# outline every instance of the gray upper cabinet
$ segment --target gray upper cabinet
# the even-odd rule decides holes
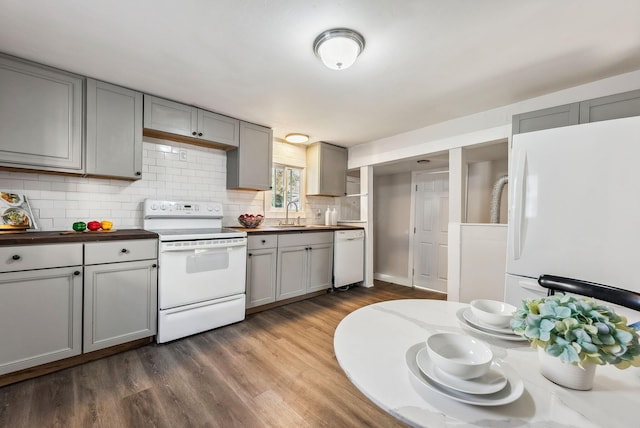
[[[239,120],[168,100],[144,94],[144,128],[153,131],[170,134],[163,136],[171,140],[171,134],[178,136],[190,138],[201,141],[204,146],[209,142],[222,145],[237,147],[239,143]]]
[[[607,120],[636,116],[640,116],[640,90],[623,93],[584,101],[580,103],[580,123],[586,123]]]
[[[628,92],[607,96],[570,104],[514,115],[512,125],[513,134],[523,133],[552,128],[635,116],[640,116],[640,90]]]
[[[83,77],[0,54],[0,125],[0,166],[75,173],[81,173],[83,169]]]
[[[132,179],[140,179],[142,174],[142,123],[143,101],[142,93],[87,78],[86,103],[86,174]]]
[[[306,152],[307,162],[307,195],[330,196],[342,196],[346,195],[347,151],[345,148],[321,142],[309,145]]]
[[[184,136],[191,137],[193,132],[197,132],[197,109],[194,107],[163,99],[144,94],[144,128],[152,129],[158,131]]]
[[[514,115],[512,122],[512,134],[517,134],[565,126],[575,125],[579,123],[580,106],[578,102],[565,105]]]
[[[239,136],[240,120],[203,110],[198,109],[198,138],[200,138],[235,147],[239,146]]]
[[[273,131],[269,128],[244,122],[240,122],[240,140],[238,148],[231,150],[227,152],[227,188],[232,189],[267,190],[271,189],[272,161],[273,139]]]

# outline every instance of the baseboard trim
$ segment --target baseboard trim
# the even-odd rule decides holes
[[[425,287],[414,285],[413,287],[421,290],[433,292],[445,295],[447,295],[447,292],[442,291]]]
[[[381,281],[388,282],[400,285],[411,287],[413,286],[412,282],[409,278],[390,275],[379,273],[374,273],[374,278]]]

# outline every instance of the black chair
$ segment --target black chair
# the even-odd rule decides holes
[[[541,275],[537,282],[543,287],[548,289],[548,295],[552,295],[557,291],[577,294],[616,304],[622,306],[638,311],[640,311],[640,294],[614,287],[580,280],[550,275]]]

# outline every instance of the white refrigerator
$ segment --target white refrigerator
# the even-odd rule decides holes
[[[640,116],[518,134],[513,137],[510,169],[508,234],[505,293],[505,301],[516,305],[526,298],[538,298],[546,295],[547,290],[538,285],[537,280],[540,275],[547,274],[588,281],[640,292]]]

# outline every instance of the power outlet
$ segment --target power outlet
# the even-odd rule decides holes
[[[180,161],[187,161],[187,152],[188,151],[180,149],[182,150],[179,150],[179,157]]]

